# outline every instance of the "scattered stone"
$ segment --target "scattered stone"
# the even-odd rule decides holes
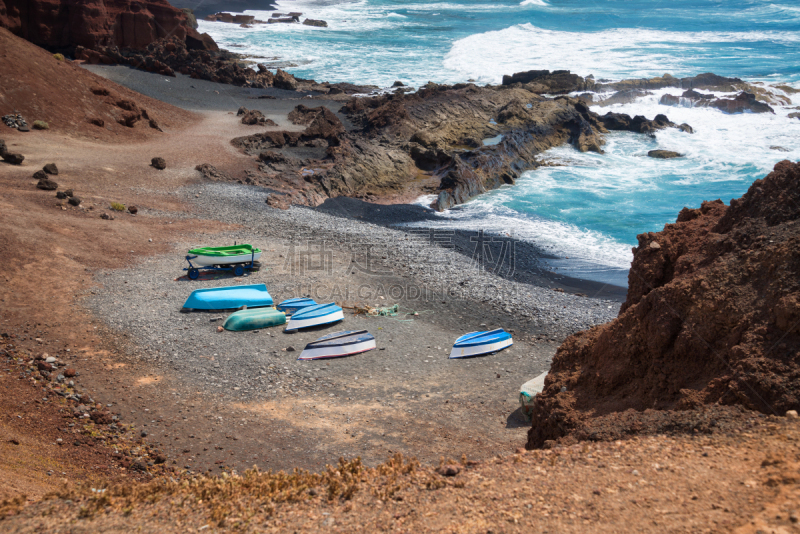
[[[795,410],[788,410],[786,413],[786,417],[792,419],[797,419],[798,417],[798,412]]]
[[[103,127],[105,126],[104,121],[103,119],[97,118],[89,118],[88,121],[89,123],[99,127]]]
[[[130,464],[130,469],[137,471],[146,472],[147,470],[147,466],[142,460],[138,459],[134,461]]]
[[[292,346],[290,346],[285,349],[288,352],[293,352],[297,350]]]
[[[45,362],[48,363],[52,364],[56,362],[56,358],[51,356],[45,356]]]
[[[49,163],[44,166],[42,170],[46,173],[52,175],[58,175],[59,173],[58,169],[55,163]]]
[[[2,155],[2,159],[7,162],[14,165],[21,165],[24,159],[24,156],[18,153],[13,153],[7,152]]]
[[[164,170],[166,167],[166,163],[164,159],[160,157],[156,157],[151,159],[151,166],[159,170]]]
[[[40,361],[38,362],[37,363],[37,367],[39,371],[51,371],[53,368],[51,364],[50,364],[46,362]]]
[[[63,192],[65,193],[67,197],[71,197],[74,195],[74,191],[72,189],[68,189]]]
[[[77,373],[76,372],[74,368],[68,367],[64,370],[64,376],[70,378],[75,377]]]
[[[163,453],[156,453],[154,457],[153,458],[155,464],[162,464],[166,462],[167,458]]]
[[[37,184],[37,188],[44,190],[58,190],[58,184],[54,181],[47,179],[40,179]]]
[[[680,153],[672,151],[666,150],[652,150],[647,153],[648,157],[660,159],[666,159],[679,158],[683,156]]]
[[[101,219],[108,220],[114,220],[114,216],[108,213],[102,213],[100,216]]]
[[[138,208],[135,206],[130,206],[127,208],[129,213],[134,214],[134,215],[138,213]]]
[[[56,198],[61,199],[66,199],[67,197],[66,193],[62,191],[57,191],[56,196]]]
[[[111,424],[113,421],[112,416],[109,412],[97,410],[90,413],[90,417],[94,423],[100,425],[104,425]]]
[[[447,465],[437,468],[436,471],[437,473],[443,476],[452,477],[457,475],[460,471],[460,467],[456,465]]]
[[[144,431],[141,431],[140,435],[142,438],[147,437],[147,432],[143,430]]]
[[[398,80],[393,83],[392,87],[405,87],[405,84],[401,81]]]
[[[80,198],[73,196],[68,199],[68,203],[73,206],[79,206],[81,203],[82,202]]]
[[[224,330],[224,328],[222,326],[218,326],[217,328],[217,332],[223,332]]]
[[[48,175],[42,170],[38,170],[40,171],[37,171],[33,174],[33,178],[37,180],[48,180]]]

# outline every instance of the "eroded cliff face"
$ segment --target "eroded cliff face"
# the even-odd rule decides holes
[[[167,0],[0,0],[0,25],[36,45],[48,48],[60,48],[113,46],[135,48],[142,48],[159,39],[173,36],[185,41],[187,34],[200,35],[186,24],[186,13],[171,6]]]
[[[537,397],[527,447],[545,447],[549,440],[614,439],[631,432],[662,432],[682,426],[688,412],[716,414],[720,406],[737,405],[769,414],[800,408],[800,164],[783,161],[765,178],[754,182],[746,194],[726,207],[720,200],[703,203],[700,209],[683,209],[675,224],[667,224],[662,232],[639,235],[629,278],[628,298],[615,321],[569,337],[556,353],[544,392]],[[688,417],[703,424],[706,430],[714,426],[714,415]]]

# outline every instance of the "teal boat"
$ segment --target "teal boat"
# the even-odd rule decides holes
[[[229,287],[224,287],[209,289],[200,289],[193,291],[182,307],[188,310],[215,310],[236,309],[244,306],[248,308],[269,307],[274,305],[273,299],[268,292],[265,284],[254,284]]]
[[[287,322],[285,313],[272,308],[258,308],[256,309],[248,309],[235,312],[226,319],[223,326],[226,330],[235,331],[242,331],[259,329],[282,325]]]

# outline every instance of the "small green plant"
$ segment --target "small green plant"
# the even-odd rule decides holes
[[[33,122],[33,128],[39,130],[45,130],[49,129],[49,124],[46,122],[41,120],[37,120]]]
[[[60,53],[53,54],[53,56],[57,61],[59,61],[63,62],[65,59],[64,55]]]
[[[123,204],[115,202],[112,202],[111,204],[111,208],[116,211],[120,211],[121,212],[125,210],[125,206]]]

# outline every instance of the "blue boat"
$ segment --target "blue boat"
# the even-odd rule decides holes
[[[376,344],[374,336],[364,329],[357,331],[345,331],[332,333],[324,336],[313,342],[308,343],[297,360],[311,360],[333,358],[353,355],[371,350],[375,348]]]
[[[300,297],[301,298],[291,298],[283,301],[276,306],[277,310],[284,312],[288,317],[307,307],[317,305],[317,304],[313,299]]]
[[[319,304],[307,307],[292,315],[286,327],[287,332],[293,330],[337,322],[344,319],[342,308],[333,303]]]
[[[455,343],[449,357],[452,359],[470,357],[499,351],[512,345],[513,341],[511,335],[501,328],[490,331],[472,332],[458,338]]]
[[[237,309],[243,306],[250,308],[273,306],[274,302],[267,289],[265,284],[248,285],[207,289],[200,289],[193,291],[182,307],[186,309],[203,310],[214,310]]]

